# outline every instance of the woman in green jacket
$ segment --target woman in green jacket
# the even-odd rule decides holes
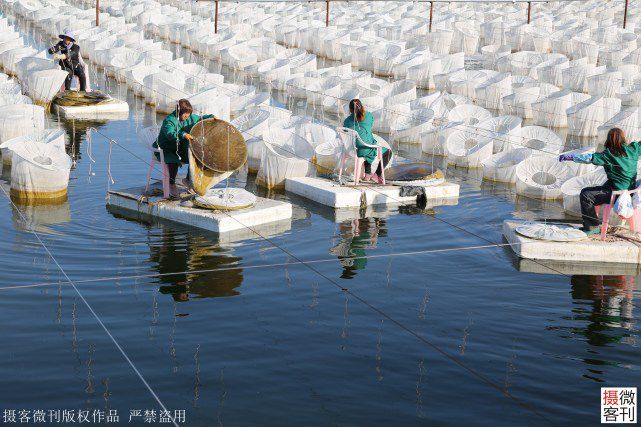
[[[371,174],[371,166],[376,159],[377,153],[377,149],[375,148],[364,146],[361,141],[369,145],[376,145],[377,143],[372,134],[373,116],[371,113],[366,111],[359,99],[354,99],[349,102],[350,115],[344,121],[343,126],[356,131],[361,138],[356,140],[357,156],[365,159],[364,165],[365,173],[364,181],[372,181],[382,184],[382,168],[386,167],[391,158],[391,151],[386,148],[382,148],[383,154],[383,166],[379,163],[375,173]]]
[[[608,180],[601,186],[590,187],[582,189],[580,196],[583,224],[582,230],[589,235],[598,233],[600,224],[596,211],[595,206],[609,203],[613,191],[636,189],[637,171],[637,165],[641,152],[641,142],[632,142],[628,144],[623,131],[618,128],[612,128],[608,133],[605,144],[605,150],[599,153],[575,155],[560,155],[560,161],[566,161],[571,160],[577,163],[586,163],[604,167]]]
[[[188,151],[189,145],[189,141],[193,139],[190,133],[194,125],[201,120],[212,118],[214,115],[204,115],[201,117],[193,113],[193,107],[187,99],[180,99],[177,103],[176,110],[167,116],[164,120],[154,147],[162,149],[164,160],[168,167],[170,176],[170,190],[173,197],[179,195],[175,182],[178,170],[181,164],[188,164],[189,160]],[[189,176],[189,171],[187,174],[187,181]]]

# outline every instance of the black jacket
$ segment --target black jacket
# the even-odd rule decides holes
[[[66,59],[59,61],[59,65],[64,69],[74,71],[77,67],[81,66],[80,49],[79,45],[73,43],[69,49],[67,47],[62,40],[52,47],[47,50],[49,54],[61,53],[66,55]]]

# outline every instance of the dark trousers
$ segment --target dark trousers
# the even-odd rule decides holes
[[[74,70],[64,69],[69,73],[64,83],[65,87],[65,90],[70,90],[72,81],[74,76],[78,76],[80,91],[86,91],[86,78],[84,68],[78,65]]]
[[[384,168],[389,162],[391,158],[392,152],[388,149],[387,151],[383,153],[383,166],[382,164],[381,166],[380,161],[376,170],[376,174],[380,176],[382,173],[382,168]],[[367,174],[371,174],[371,163],[365,161],[364,164],[365,173]]]
[[[595,206],[605,204],[609,204],[611,199],[613,189],[609,181],[602,186],[588,187],[583,189],[580,194],[580,201],[582,214],[583,224],[585,228],[594,228],[600,226],[600,221],[597,216]]]
[[[180,165],[179,163],[167,163],[167,165],[169,172],[169,180],[170,184],[175,184],[175,181]],[[187,175],[187,179],[189,179],[189,170],[188,168]]]
[[[169,180],[170,184],[175,184],[175,180],[180,166],[178,163],[167,163],[167,167],[169,172]]]

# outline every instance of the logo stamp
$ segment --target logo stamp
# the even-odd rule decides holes
[[[601,423],[637,424],[637,387],[601,387]]]

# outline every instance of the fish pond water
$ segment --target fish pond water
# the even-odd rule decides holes
[[[93,85],[128,101],[131,109],[128,120],[85,122],[50,117],[51,125],[64,127],[68,135],[68,152],[75,158],[67,203],[51,206],[14,205],[0,192],[0,254],[0,332],[2,360],[0,398],[3,410],[118,410],[121,422],[143,423],[144,417],[129,411],[185,410],[185,425],[530,425],[553,424],[589,425],[599,423],[601,386],[637,386],[641,380],[637,317],[639,313],[639,272],[636,266],[552,264],[517,259],[501,237],[503,219],[565,219],[561,204],[517,198],[513,187],[482,182],[480,172],[447,168],[441,157],[425,158],[418,147],[397,147],[406,159],[436,161],[449,179],[461,185],[460,198],[446,206],[374,208],[335,211],[282,192],[267,192],[253,185],[254,176],[237,175],[231,181],[263,196],[292,202],[293,220],[272,234],[220,241],[215,234],[171,223],[147,221],[105,207],[107,190],[145,183],[150,153],[136,141],[136,131],[163,119],[123,87],[92,70]],[[337,118],[322,117],[308,105],[290,105],[296,111],[336,124]],[[43,46],[49,42],[24,29]],[[275,103],[288,101],[275,92]],[[243,78],[225,72],[230,81]],[[88,141],[87,131],[98,129]]]

